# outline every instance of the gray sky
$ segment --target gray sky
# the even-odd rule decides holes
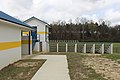
[[[24,20],[32,16],[34,16],[46,21],[47,22],[52,23],[50,22],[60,20],[64,20],[68,21],[69,19],[73,19],[73,20],[77,17],[86,17],[88,19],[93,19],[94,21],[98,21],[98,19],[110,20],[113,24],[120,24],[120,0],[0,0],[0,10],[7,13],[7,14],[11,14],[10,15],[18,18]]]

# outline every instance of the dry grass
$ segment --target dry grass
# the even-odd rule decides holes
[[[67,55],[68,59],[69,70],[70,72],[71,80],[107,80],[101,76],[101,74],[95,72],[95,70],[88,66],[83,63],[83,60],[87,57],[89,57],[87,55],[83,55],[78,53],[73,53],[75,54],[71,54]]]
[[[95,72],[102,75],[102,77],[108,80],[120,80],[120,75],[119,77],[120,73],[120,64],[115,61],[113,61],[110,59],[104,58],[100,56],[92,57],[94,56],[90,56],[88,57],[87,57],[83,60],[82,60],[84,64],[85,65],[95,70]]]
[[[37,71],[43,64],[45,61],[45,60],[30,59],[23,59],[25,60],[21,60],[4,68],[1,70],[0,71],[0,80],[31,80],[31,79]]]

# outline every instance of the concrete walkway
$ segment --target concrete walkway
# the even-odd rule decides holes
[[[33,77],[31,80],[70,80],[69,72],[68,67],[66,55],[38,55],[38,56],[31,58],[34,59],[47,59],[47,60],[43,65],[37,72]]]

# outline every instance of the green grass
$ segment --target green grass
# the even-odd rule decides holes
[[[114,51],[112,52],[119,54],[120,54],[120,43],[113,43],[114,49],[113,48]]]
[[[118,62],[119,64],[120,62],[120,54],[103,54],[102,56],[106,58],[111,59]]]
[[[117,46],[120,47],[120,43],[113,43],[113,44],[116,48]]]
[[[31,80],[31,79],[33,76],[42,65],[45,61],[46,60],[39,60],[31,59],[33,60],[29,59],[24,59],[26,60],[21,60],[4,68],[1,70],[0,71],[0,80]]]

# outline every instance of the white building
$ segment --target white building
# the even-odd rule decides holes
[[[45,52],[49,52],[49,36],[48,38],[49,34],[49,28],[50,28],[49,24],[35,17],[32,17],[28,19],[24,22],[32,26],[37,27],[37,40],[38,40],[40,41],[36,42],[34,49],[34,51]]]
[[[25,42],[23,41],[22,41],[22,37],[21,35],[22,31],[29,31],[33,30],[32,27],[27,24],[16,19],[1,11],[0,12],[0,69],[1,69],[6,66],[17,61],[17,60],[21,59],[22,52],[21,48],[22,50],[22,42]],[[26,42],[30,42],[30,38],[29,40]],[[30,53],[30,48],[28,48],[29,50]],[[30,45],[29,43],[28,45]]]

